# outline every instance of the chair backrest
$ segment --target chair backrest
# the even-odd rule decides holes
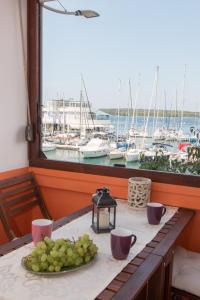
[[[16,237],[12,228],[11,222],[12,218],[19,214],[25,210],[30,208],[34,206],[39,206],[42,213],[45,218],[51,219],[50,215],[43,200],[40,190],[38,186],[32,173],[28,173],[23,175],[22,175],[3,180],[0,180],[0,217],[6,233],[10,241],[11,240]]]

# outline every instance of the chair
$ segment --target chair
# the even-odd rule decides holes
[[[23,212],[35,206],[39,206],[39,207],[44,218],[52,219],[48,211],[44,202],[38,186],[32,173],[28,173],[23,175],[22,175],[3,180],[0,180],[0,217],[7,236],[9,240],[16,238],[16,236],[12,227],[12,221],[15,216],[19,215]]]
[[[172,297],[173,300],[200,300],[200,253],[191,252],[181,247],[177,247],[175,252],[173,265],[172,286],[173,286],[172,291],[173,296]]]

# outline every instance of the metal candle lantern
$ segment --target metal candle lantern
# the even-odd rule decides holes
[[[105,188],[100,188],[96,190],[96,194],[93,195],[92,199],[93,205],[92,220],[92,224],[91,226],[96,233],[104,233],[109,232],[113,229],[115,228],[116,218],[116,209],[117,203],[111,196],[109,192],[109,189],[104,187]]]

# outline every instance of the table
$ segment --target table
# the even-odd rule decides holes
[[[169,299],[170,292],[171,274],[173,254],[176,240],[193,215],[193,211],[182,209],[180,209],[163,227],[155,236],[150,243],[148,243],[140,253],[124,267],[122,271],[118,274],[96,298],[97,300],[118,299],[158,299]],[[31,240],[31,234],[25,236],[0,247],[0,255],[4,255],[30,242]],[[56,221],[54,224],[54,230],[87,213],[91,210],[91,205],[61,220]],[[160,283],[158,286],[158,279]]]

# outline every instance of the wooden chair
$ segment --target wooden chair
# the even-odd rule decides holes
[[[51,219],[51,217],[48,211],[44,202],[38,186],[32,173],[29,173],[22,175],[3,180],[0,180],[0,217],[7,236],[9,240],[16,238],[16,236],[12,227],[12,218],[20,214],[24,211],[29,209],[35,206],[39,206],[39,207],[44,218]]]

